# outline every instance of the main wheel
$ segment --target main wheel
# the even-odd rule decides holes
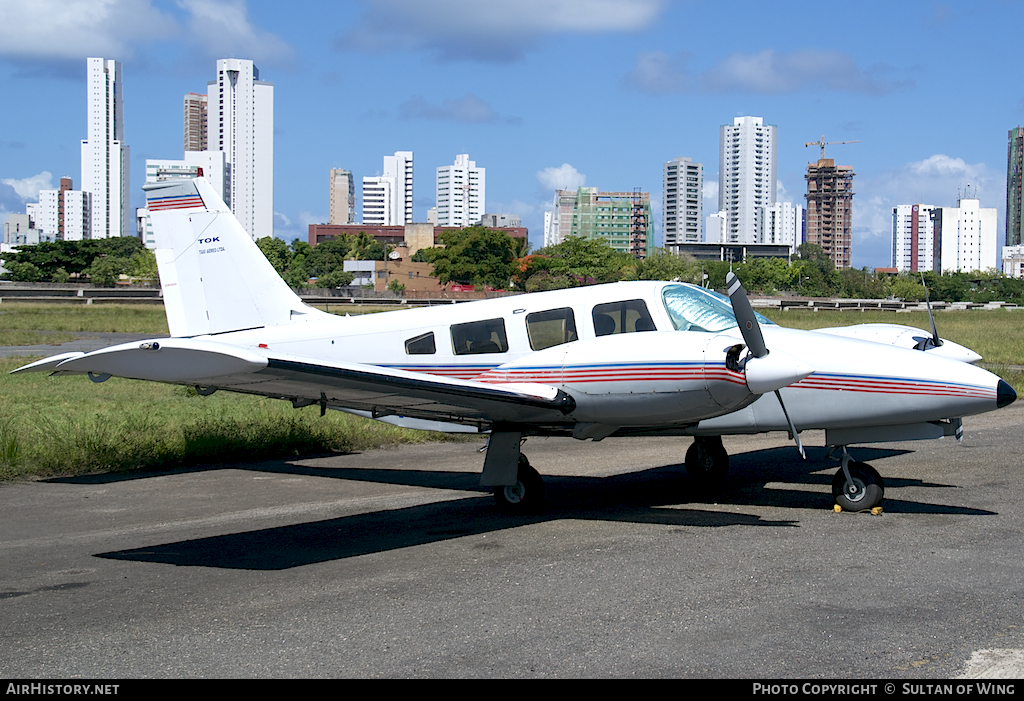
[[[524,455],[520,453],[516,485],[494,487],[494,494],[497,507],[505,513],[517,514],[540,511],[544,497],[544,485],[543,480]]]
[[[698,436],[686,452],[685,459],[686,469],[691,479],[700,486],[708,486],[723,479],[729,468],[729,457],[719,436]]]
[[[876,506],[881,502],[884,495],[884,481],[877,471],[868,464],[861,462],[850,462],[849,467],[852,484],[847,483],[846,477],[842,469],[837,472],[833,479],[832,491],[836,502],[842,509],[855,512],[867,510]]]

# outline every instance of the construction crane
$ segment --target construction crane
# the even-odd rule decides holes
[[[820,147],[821,151],[820,159],[825,159],[825,145],[830,145],[856,143],[861,143],[861,140],[849,141],[825,142],[823,134],[819,142],[806,142],[804,147],[815,145]]]

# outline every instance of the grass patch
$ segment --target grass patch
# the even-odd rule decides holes
[[[153,470],[192,465],[260,460],[337,452],[351,452],[408,443],[466,439],[456,436],[403,429],[331,410],[322,418],[316,405],[295,411],[288,402],[225,392],[201,398],[191,388],[114,378],[99,385],[82,376],[54,377],[39,373],[9,376],[8,371],[29,362],[29,358],[0,359],[0,393],[5,399],[5,411],[0,423],[0,479],[31,476],[73,475],[112,471]]]
[[[63,332],[52,332],[28,330],[12,330],[0,328],[0,346],[52,345],[57,345],[78,339],[79,335]]]
[[[168,328],[163,305],[117,305],[27,304],[18,303],[0,305],[0,330],[43,330],[85,332],[110,332],[168,334]]]

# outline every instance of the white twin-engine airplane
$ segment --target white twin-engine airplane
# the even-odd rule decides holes
[[[1013,388],[998,377],[972,364],[981,357],[959,345],[904,326],[866,325],[812,332],[783,328],[754,313],[737,278],[729,277],[729,299],[692,285],[667,282],[627,282],[353,317],[338,317],[309,307],[288,287],[206,181],[200,178],[145,185],[171,338],[129,343],[87,353],[67,353],[31,363],[13,372],[50,371],[57,375],[88,373],[95,382],[114,376],[194,386],[203,394],[219,389],[291,400],[295,408],[317,405],[414,428],[490,433],[480,485],[493,488],[500,508],[515,512],[535,509],[543,498],[543,481],[519,450],[523,436],[570,436],[597,441],[612,436],[677,435],[695,438],[684,459],[688,474],[698,483],[722,476],[729,464],[720,436],[787,430],[800,446],[799,431],[824,428],[828,445],[842,447],[842,464],[832,484],[836,501],[844,510],[866,510],[880,503],[885,485],[873,467],[850,459],[847,445],[960,435],[962,417],[1005,407],[1017,398]]]

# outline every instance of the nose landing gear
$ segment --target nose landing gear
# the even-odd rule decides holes
[[[842,468],[834,475],[832,489],[836,504],[844,510],[855,512],[869,510],[879,505],[884,495],[884,482],[880,474],[872,467],[866,463],[854,461],[844,446],[842,460]]]

